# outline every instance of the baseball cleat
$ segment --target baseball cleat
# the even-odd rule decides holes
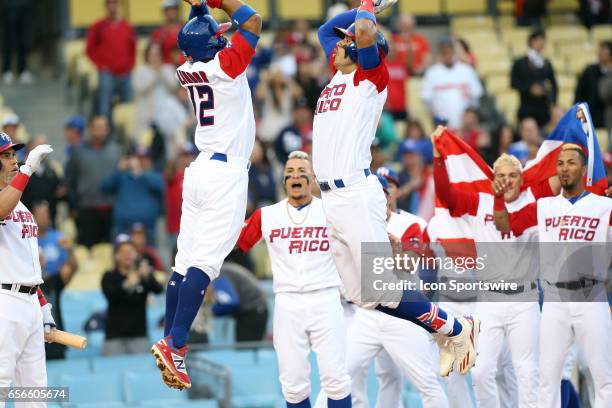
[[[172,346],[172,340],[169,336],[163,338],[152,346],[151,353],[155,356],[157,365],[161,372],[163,381],[170,387],[181,390],[191,387],[191,382],[187,372],[185,360],[185,355],[188,349],[188,345],[184,345],[181,349],[177,349]]]
[[[443,377],[447,377],[453,369],[454,356],[451,350],[447,336],[437,333],[433,333],[433,337],[438,345],[440,351],[439,360],[439,375]]]
[[[451,350],[454,356],[454,360],[457,364],[460,374],[465,374],[474,366],[477,356],[477,343],[480,330],[480,320],[471,316],[468,315],[458,318],[463,328],[462,332],[456,336],[448,337],[448,340],[451,346]]]

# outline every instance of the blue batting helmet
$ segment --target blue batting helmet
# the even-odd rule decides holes
[[[187,22],[181,29],[178,35],[178,45],[185,55],[196,61],[208,60],[214,58],[217,52],[226,47],[227,41],[222,35],[231,27],[231,23],[226,23],[218,24],[211,15],[201,15],[195,17]]]
[[[355,62],[357,62],[358,49],[356,43],[356,27],[354,22],[349,27],[345,29],[340,27],[334,27],[334,31],[339,38],[343,39],[347,37],[352,40],[351,44],[345,47],[348,57]],[[389,47],[387,41],[381,31],[377,31],[377,44],[380,51],[381,49],[386,57],[389,51]]]

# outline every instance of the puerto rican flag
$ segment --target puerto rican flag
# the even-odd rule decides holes
[[[523,171],[524,179],[524,187],[535,184],[556,174],[556,159],[561,147],[565,143],[572,143],[581,146],[588,158],[586,179],[585,181],[586,189],[601,196],[608,186],[602,155],[587,103],[578,103],[571,108],[560,120],[558,124],[543,143],[538,152],[535,159],[527,163]],[[583,111],[586,122],[582,122],[576,117],[579,109]]]
[[[588,190],[601,195],[607,187],[607,182],[604,164],[587,103],[580,103],[575,105],[563,116],[558,124],[541,146],[534,160],[530,161],[523,170],[524,182],[522,189],[534,186],[556,174],[556,159],[563,143],[573,143],[582,147],[588,158],[588,165],[586,184]],[[446,129],[439,129],[441,135],[435,139],[436,147],[446,166],[452,188],[473,192],[492,194],[491,185],[493,178],[493,171],[479,155],[464,141]],[[454,216],[450,213],[444,202],[436,197],[435,206],[435,216],[431,219],[428,228],[429,239],[447,242],[473,242],[473,234],[470,224],[470,215]],[[582,123],[577,117],[578,108],[583,110],[586,123]]]

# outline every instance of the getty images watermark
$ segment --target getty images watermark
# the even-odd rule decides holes
[[[510,302],[537,301],[542,291],[548,301],[607,301],[606,286],[611,277],[610,261],[612,257],[612,245],[604,243],[549,243],[525,242],[503,243],[477,243],[470,241],[433,244],[426,247],[392,246],[387,243],[362,243],[361,300],[365,302],[397,302],[404,290],[419,290],[441,301],[493,301]]]

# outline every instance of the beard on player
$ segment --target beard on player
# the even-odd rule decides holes
[[[586,173],[586,160],[576,149],[567,149],[560,151],[557,162],[557,172],[562,188],[569,193],[575,192],[580,194],[584,188],[583,178]]]

